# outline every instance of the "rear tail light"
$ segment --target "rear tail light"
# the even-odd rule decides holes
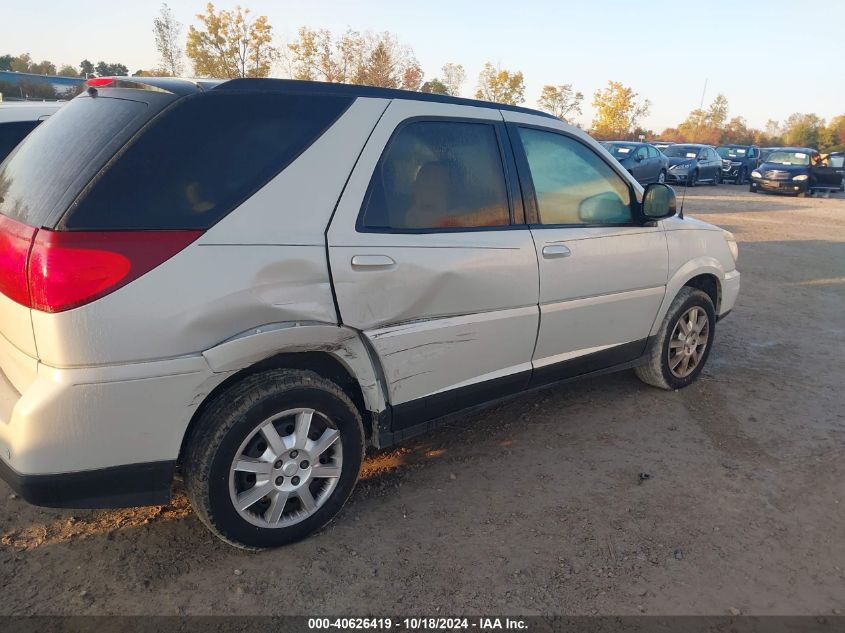
[[[36,229],[0,215],[0,293],[21,304],[29,306],[29,294],[26,270],[29,255]]]
[[[197,239],[203,231],[75,232],[37,230],[0,215],[0,292],[19,303],[37,310],[51,313],[60,312],[84,305],[109,294],[143,275],[172,257]]]

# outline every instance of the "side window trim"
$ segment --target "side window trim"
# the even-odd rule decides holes
[[[607,161],[598,153],[575,136],[564,131],[539,125],[535,125],[520,123],[506,123],[507,132],[512,144],[519,182],[522,191],[527,225],[532,229],[569,228],[595,228],[640,226],[644,222],[640,207],[640,195],[620,169]],[[520,128],[537,130],[562,136],[580,144],[590,151],[619,177],[627,187],[629,191],[632,221],[624,223],[568,224],[541,224],[539,214],[539,208],[528,161],[519,133]]]
[[[390,137],[382,150],[374,169],[373,174],[381,168],[386,155],[402,130],[413,123],[424,122],[447,122],[480,124],[492,127],[496,136],[499,153],[499,160],[506,189],[510,224],[495,226],[462,227],[400,228],[378,228],[365,226],[363,222],[364,216],[371,197],[373,184],[372,176],[356,218],[355,227],[356,233],[397,234],[428,234],[457,233],[527,229],[526,216],[523,199],[519,189],[518,170],[515,164],[514,155],[503,121],[494,119],[429,115],[420,115],[404,119],[394,127]]]

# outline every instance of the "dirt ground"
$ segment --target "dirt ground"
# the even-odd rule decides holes
[[[642,385],[630,371],[566,385],[517,399],[366,461],[364,479],[336,523],[307,541],[276,551],[246,554],[216,541],[193,515],[181,493],[166,507],[113,511],[54,511],[29,506],[0,483],[0,614],[306,614],[310,615],[603,614],[845,614],[845,195],[805,199],[750,194],[745,187],[725,185],[689,190],[686,212],[734,231],[740,243],[741,294],[734,314],[718,325],[715,347],[701,380],[682,392],[662,392]]]

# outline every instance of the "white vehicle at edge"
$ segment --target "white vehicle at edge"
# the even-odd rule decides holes
[[[31,503],[60,507],[113,507],[167,502],[177,468],[199,517],[220,537],[241,547],[264,548],[300,539],[336,516],[357,481],[366,446],[384,447],[424,431],[462,410],[567,379],[631,367],[647,383],[666,389],[685,387],[697,378],[712,348],[717,322],[733,308],[739,289],[736,243],[730,234],[704,222],[675,216],[675,192],[659,183],[644,190],[594,141],[575,128],[536,111],[449,97],[363,87],[277,80],[192,81],[171,79],[96,78],[83,93],[30,135],[0,167],[0,475]]]
[[[18,101],[6,102],[0,101],[0,162],[34,129],[62,106],[65,102],[29,101]]]

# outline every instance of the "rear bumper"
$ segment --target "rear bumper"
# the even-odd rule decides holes
[[[40,475],[23,475],[15,471],[4,461],[0,459],[0,477],[23,499],[34,505],[59,508],[112,508],[164,504],[169,500],[172,479],[176,464],[175,460],[113,467],[89,471]]]
[[[163,503],[169,497],[171,481],[185,431],[194,412],[203,398],[223,377],[211,371],[202,356],[134,364],[61,369],[39,365],[36,376],[21,393],[0,373],[0,475],[23,498],[35,504],[56,507],[97,508]]]

